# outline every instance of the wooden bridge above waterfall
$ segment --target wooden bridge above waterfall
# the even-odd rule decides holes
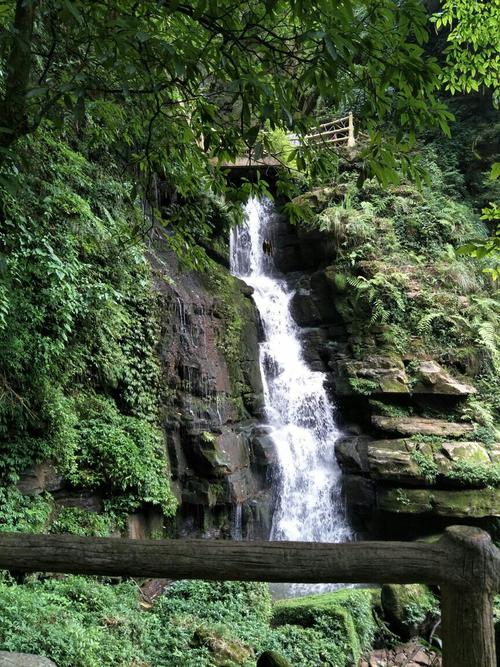
[[[356,142],[354,127],[354,119],[351,111],[347,116],[319,124],[308,134],[304,136],[303,141],[305,145],[320,148],[355,148]],[[278,168],[286,165],[275,155],[264,155],[256,159],[250,150],[248,155],[242,156],[230,161],[219,163],[219,166],[230,169],[255,169]],[[298,141],[297,135],[289,134],[292,144]]]
[[[309,134],[304,137],[304,140],[307,145],[324,146],[342,146],[352,148],[355,146],[354,123],[352,111],[345,117],[320,124]]]
[[[493,544],[489,535],[480,529],[466,526],[454,526],[447,529],[439,541],[434,543],[369,541],[332,544],[305,542],[262,542],[184,539],[158,540],[137,540],[114,538],[94,538],[69,535],[38,535],[15,533],[0,534],[0,568],[19,573],[39,572],[180,579],[230,580],[302,583],[423,583],[440,586],[441,592],[443,667],[497,667],[496,657],[493,606],[494,595],[500,590],[500,550]]]

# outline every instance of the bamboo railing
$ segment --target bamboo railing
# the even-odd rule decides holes
[[[353,115],[351,111],[347,116],[318,125],[311,133],[305,136],[305,142],[310,145],[312,144],[337,145],[351,147],[355,147],[354,126]]]
[[[332,544],[292,542],[250,542],[195,540],[136,540],[113,538],[91,538],[66,535],[29,535],[17,533],[0,534],[0,568],[18,572],[43,572],[117,576],[311,583],[420,583],[437,585],[441,588],[443,667],[496,667],[493,615],[493,597],[500,587],[500,550],[493,545],[488,534],[477,528],[455,526],[447,529],[439,541],[432,544],[417,542],[367,542]]]

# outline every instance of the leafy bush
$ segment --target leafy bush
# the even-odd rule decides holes
[[[46,128],[19,147],[18,163],[29,162],[30,169],[19,169],[17,194],[1,191],[3,215],[0,221],[0,480],[7,485],[17,481],[23,469],[35,463],[51,459],[76,487],[93,489],[100,487],[117,498],[124,496],[123,511],[145,502],[159,504],[167,515],[174,511],[175,501],[170,489],[158,413],[159,371],[155,348],[160,332],[149,268],[143,243],[132,235],[142,216],[133,200],[131,187],[109,163],[103,166],[70,147],[71,138],[56,140]],[[13,514],[11,523],[21,524],[17,515]]]
[[[48,526],[53,507],[50,498],[49,494],[30,496],[24,495],[14,486],[0,486],[0,532],[15,532],[34,533],[45,532]]]
[[[421,161],[427,170],[430,180],[419,189],[409,181],[383,188],[372,180],[358,186],[356,165],[344,161],[334,183],[322,189],[323,198],[315,197],[315,190],[300,196],[296,202],[316,201],[314,220],[307,223],[323,231],[327,258],[331,265],[324,270],[337,311],[346,325],[351,353],[355,359],[364,359],[371,354],[397,355],[406,359],[407,371],[411,371],[411,359],[433,357],[453,373],[467,376],[481,392],[476,404],[482,412],[480,424],[491,425],[498,420],[494,396],[499,367],[500,321],[495,285],[482,274],[482,264],[456,255],[454,247],[467,238],[486,236],[486,228],[480,217],[475,198],[468,192],[459,161],[463,159],[455,145],[445,152],[436,143],[419,146]],[[370,395],[378,390],[370,384],[351,387],[358,393]],[[415,379],[410,372],[410,386]]]
[[[135,582],[110,583],[93,578],[76,576],[39,580],[35,576],[21,586],[5,576],[0,582],[0,649],[33,653],[50,657],[61,667],[108,667],[140,665],[144,667],[214,667],[218,665],[254,667],[257,655],[266,650],[274,650],[295,665],[311,667],[321,664],[337,667],[346,667],[359,652],[370,645],[374,635],[374,622],[371,610],[372,591],[349,589],[332,594],[304,598],[304,602],[286,601],[277,605],[273,625],[283,616],[283,609],[288,603],[296,609],[283,626],[271,627],[272,606],[268,585],[258,583],[179,581],[169,586],[164,594],[151,605],[141,605]],[[303,610],[306,606],[315,611],[304,621]]]

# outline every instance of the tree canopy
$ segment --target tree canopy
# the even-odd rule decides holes
[[[314,110],[320,99],[337,108],[354,104],[374,136],[367,162],[378,175],[394,165],[387,150],[382,149],[376,126],[391,118],[400,129],[396,141],[405,146],[420,127],[446,126],[449,115],[437,97],[439,69],[434,59],[423,52],[427,37],[425,8],[419,0],[343,0],[335,3],[328,0],[262,0],[250,3],[239,0],[92,1],[74,0],[13,0],[1,4],[2,29],[0,52],[4,61],[0,123],[0,144],[4,151],[46,119],[64,126],[71,115],[82,132],[91,112],[97,130],[119,149],[125,159],[143,173],[149,173],[152,165],[173,180],[181,193],[193,188],[202,173],[211,172],[209,159],[231,157],[254,144],[265,123],[301,134],[314,123]]]

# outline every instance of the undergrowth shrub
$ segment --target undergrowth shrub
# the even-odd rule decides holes
[[[257,657],[263,651],[272,650],[285,657],[291,664],[303,667],[347,667],[374,639],[375,626],[371,606],[371,592],[351,589],[333,594],[304,598],[304,605],[310,604],[317,611],[304,622],[298,610],[282,625],[277,626],[280,603],[272,621],[273,607],[268,586],[260,583],[181,581],[171,584],[153,604],[142,603],[136,582],[120,582],[77,576],[66,576],[55,579],[42,579],[32,576],[20,586],[6,574],[0,580],[0,650],[21,651],[50,657],[61,667],[208,667],[255,667]]]
[[[168,516],[176,506],[170,487],[158,415],[160,389],[158,364],[155,349],[160,331],[149,265],[146,260],[144,243],[132,235],[142,216],[134,201],[131,184],[123,180],[111,161],[103,166],[70,147],[70,138],[55,139],[47,127],[41,129],[27,142],[19,143],[18,162],[30,162],[30,169],[19,168],[19,188],[16,193],[0,191],[3,214],[0,220],[0,480],[5,486],[16,482],[25,468],[48,459],[78,488],[101,489],[105,496],[124,497],[123,511],[147,502],[159,505]]]

